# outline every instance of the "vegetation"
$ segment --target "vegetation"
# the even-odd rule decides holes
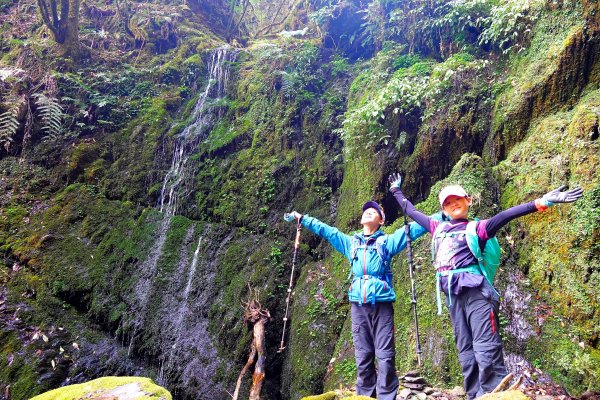
[[[294,228],[280,218],[291,209],[314,216],[349,233],[359,228],[360,204],[372,198],[385,207],[388,233],[402,227],[399,209],[387,189],[387,175],[398,170],[406,177],[403,190],[427,214],[438,211],[437,192],[446,183],[461,183],[477,198],[472,217],[485,218],[503,209],[531,200],[560,185],[582,186],[586,194],[579,202],[520,218],[498,234],[505,254],[496,285],[505,296],[502,322],[507,353],[542,371],[574,395],[600,388],[598,303],[599,225],[598,139],[600,74],[597,8],[594,2],[464,0],[351,2],[338,0],[142,2],[0,1],[0,255],[0,394],[10,385],[11,399],[25,399],[68,383],[110,375],[147,375],[169,389],[177,398],[226,397],[245,362],[252,335],[243,322],[242,300],[255,288],[274,319],[267,325],[265,396],[297,399],[353,385],[355,369],[346,295],[348,262],[312,233],[302,231],[285,351],[277,354],[291,269],[290,251]],[[461,375],[448,318],[435,316],[434,278],[430,270],[428,238],[414,242],[425,377],[440,386],[460,385]],[[397,366],[401,372],[415,367],[414,333],[403,254],[394,259]],[[185,144],[186,159],[176,215],[160,213],[158,205],[182,135],[200,114],[203,128]],[[210,90],[214,50],[225,46],[232,55],[218,80],[225,94],[217,96]],[[518,321],[522,335],[510,329]]]

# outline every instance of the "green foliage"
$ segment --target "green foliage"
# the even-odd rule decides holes
[[[353,358],[349,358],[335,365],[335,371],[339,374],[344,378],[346,382],[352,382],[356,377],[357,369],[355,360]]]
[[[386,127],[386,119],[402,117],[420,111],[428,106],[427,111],[431,113],[436,111],[432,106],[438,98],[442,98],[449,87],[459,80],[458,85],[465,85],[461,80],[463,75],[468,79],[487,67],[488,62],[476,59],[471,54],[459,53],[438,64],[426,61],[418,61],[414,58],[401,58],[401,64],[407,65],[415,61],[410,67],[398,69],[391,78],[383,86],[374,86],[372,93],[369,86],[364,84],[364,81],[378,75],[377,71],[367,71],[357,77],[352,87],[363,87],[362,100],[351,105],[345,115],[342,128],[335,130],[344,141],[346,145],[345,149],[347,157],[358,151],[366,150],[388,145],[390,141],[391,133]],[[433,114],[426,114],[425,119]]]
[[[479,44],[490,44],[506,53],[512,50],[521,51],[525,49],[525,47],[532,35],[533,27],[539,12],[546,2],[542,0],[529,1],[525,2],[517,0],[505,1],[493,5],[489,15],[479,18],[476,22],[483,28],[479,40]]]
[[[420,56],[418,55],[412,54],[404,54],[400,56],[393,60],[393,67],[396,69],[404,69],[412,67],[413,65],[422,60]]]
[[[365,22],[361,26],[362,30],[361,35],[361,44],[365,47],[373,47],[377,50],[381,49],[381,47],[385,38],[385,13],[384,2],[379,0],[374,0],[368,3],[367,8],[366,8],[358,12],[364,14],[362,18]],[[353,43],[353,37],[349,42]]]
[[[34,95],[36,99],[37,110],[42,122],[42,130],[51,138],[57,138],[63,130],[62,123],[64,116],[64,112],[62,107],[56,98],[47,96],[42,93]]]
[[[334,77],[340,75],[347,74],[350,69],[350,64],[349,64],[347,59],[341,56],[337,55],[332,58],[329,64],[331,68],[331,75]]]
[[[0,115],[0,143],[4,148],[8,150],[18,129],[20,124],[17,118],[18,114],[19,106],[20,105],[16,104],[7,111],[1,114]]]

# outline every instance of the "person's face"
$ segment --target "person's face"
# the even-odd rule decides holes
[[[469,208],[472,202],[471,197],[463,197],[452,195],[446,198],[443,203],[443,212],[447,215],[452,219],[467,219],[468,215]]]
[[[361,224],[364,225],[366,224],[372,227],[378,227],[382,225],[383,221],[379,214],[375,208],[368,208],[363,212],[361,220]]]

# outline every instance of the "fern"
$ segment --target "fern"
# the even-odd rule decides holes
[[[19,105],[17,102],[14,106],[4,113],[0,115],[0,144],[8,151],[15,135],[20,125],[18,118]]]
[[[282,79],[281,80],[281,91],[285,98],[294,98],[297,93],[298,77],[296,73],[288,73],[282,70],[281,75]]]
[[[43,124],[41,129],[53,138],[57,137],[62,131],[62,120],[64,116],[64,112],[57,99],[52,97],[49,97],[43,94],[35,94],[36,99],[37,97],[36,104],[38,107],[38,112]]]

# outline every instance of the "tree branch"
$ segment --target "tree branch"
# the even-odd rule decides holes
[[[293,4],[290,8],[285,16],[278,22],[275,21],[276,18],[281,10],[281,9],[283,5],[283,1],[281,4],[276,14],[272,21],[272,23],[262,28],[257,32],[256,36],[258,36],[262,34],[270,33],[272,28],[276,26],[278,26],[284,23],[289,17],[297,5],[297,1],[293,3]]]

